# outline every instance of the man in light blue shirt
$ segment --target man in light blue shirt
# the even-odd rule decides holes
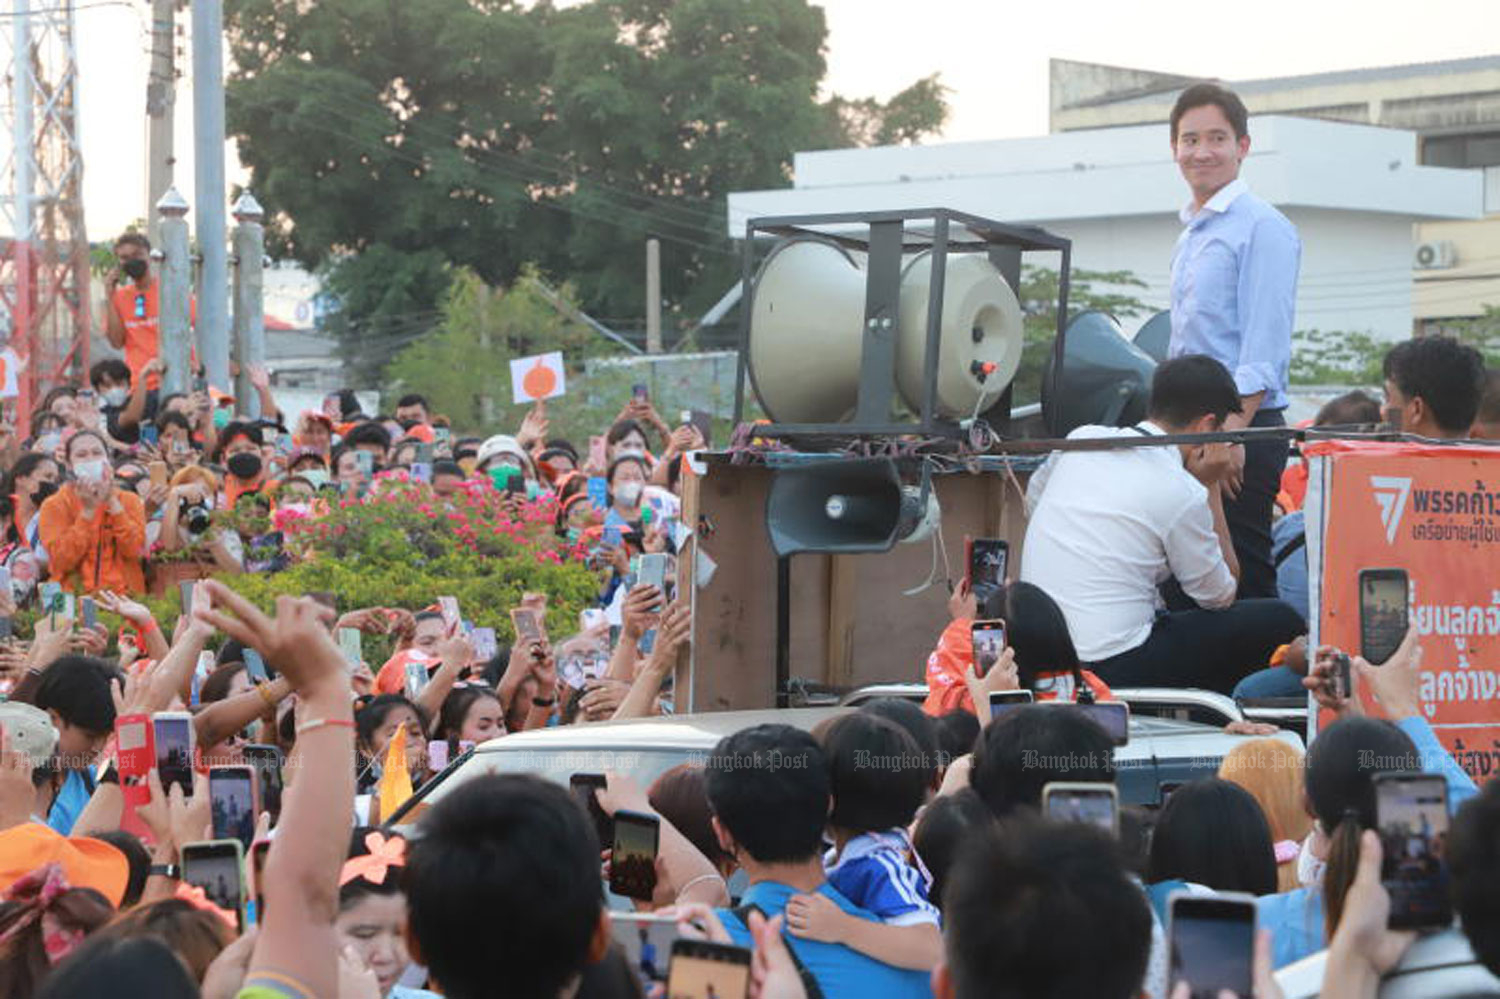
[[[1232,374],[1242,398],[1242,412],[1227,419],[1224,430],[1284,426],[1300,244],[1295,228],[1279,211],[1250,192],[1238,172],[1250,148],[1246,108],[1235,94],[1216,84],[1194,84],[1180,95],[1170,118],[1173,153],[1193,196],[1179,215],[1185,227],[1175,246],[1171,271],[1171,336],[1169,357],[1203,353],[1220,361]],[[1277,440],[1235,449],[1238,468],[1226,484],[1225,512],[1240,565],[1239,597],[1276,597],[1275,573],[1271,556],[1271,514],[1288,451],[1288,442]]]

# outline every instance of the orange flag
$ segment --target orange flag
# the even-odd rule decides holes
[[[383,763],[383,772],[377,788],[380,815],[383,821],[390,817],[414,792],[406,761],[407,729],[403,726],[397,729],[388,746]]]

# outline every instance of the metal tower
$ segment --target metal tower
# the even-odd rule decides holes
[[[0,331],[22,362],[15,418],[17,429],[24,433],[39,396],[56,383],[78,377],[88,366],[91,321],[89,248],[84,227],[82,179],[83,162],[78,130],[77,73],[73,0],[44,0],[33,10],[30,0],[13,0],[10,24],[0,21],[10,39],[0,114],[11,148],[0,175],[0,230],[0,270]]]

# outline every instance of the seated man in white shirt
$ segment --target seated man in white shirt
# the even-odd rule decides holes
[[[1267,665],[1274,650],[1306,630],[1300,615],[1282,600],[1235,600],[1239,567],[1224,514],[1221,483],[1232,466],[1230,444],[1216,443],[1055,453],[1031,479],[1027,497],[1029,518],[1020,579],[1041,586],[1062,607],[1081,660],[1112,686],[1191,686],[1229,692],[1242,676]],[[1218,361],[1203,355],[1188,355],[1165,362],[1156,369],[1147,420],[1132,428],[1084,426],[1069,434],[1070,439],[1211,433],[1220,430],[1227,414],[1240,411],[1240,397],[1232,376]],[[1199,609],[1165,613],[1158,586],[1173,576]]]

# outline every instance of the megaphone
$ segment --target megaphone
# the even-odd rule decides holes
[[[1167,359],[1171,335],[1171,319],[1169,310],[1163,310],[1150,318],[1137,332],[1133,340],[1134,344],[1159,364]]]
[[[894,462],[886,458],[854,459],[835,458],[776,470],[767,499],[766,522],[773,550],[779,557],[806,552],[857,553],[888,551],[899,541],[918,541],[931,533],[941,516],[936,497],[927,480],[921,486],[903,485]]]
[[[1076,316],[1066,327],[1064,355],[1060,384],[1053,385],[1053,359],[1050,354],[1042,379],[1042,408],[1047,427],[1052,434],[1061,438],[1082,425],[1129,426],[1145,418],[1151,383],[1157,362],[1124,337],[1117,321],[1105,312],[1087,311]]]
[[[867,278],[865,257],[821,237],[797,237],[780,242],[761,263],[754,286],[747,365],[752,386],[767,415],[777,423],[836,423],[850,421],[859,398]],[[940,417],[957,420],[995,403],[1018,369],[1024,340],[1021,309],[1013,289],[984,255],[976,253],[950,253],[946,259],[937,385],[932,409]],[[925,365],[932,262],[929,250],[908,260],[901,277],[895,382],[907,407],[921,413],[925,391]]]

